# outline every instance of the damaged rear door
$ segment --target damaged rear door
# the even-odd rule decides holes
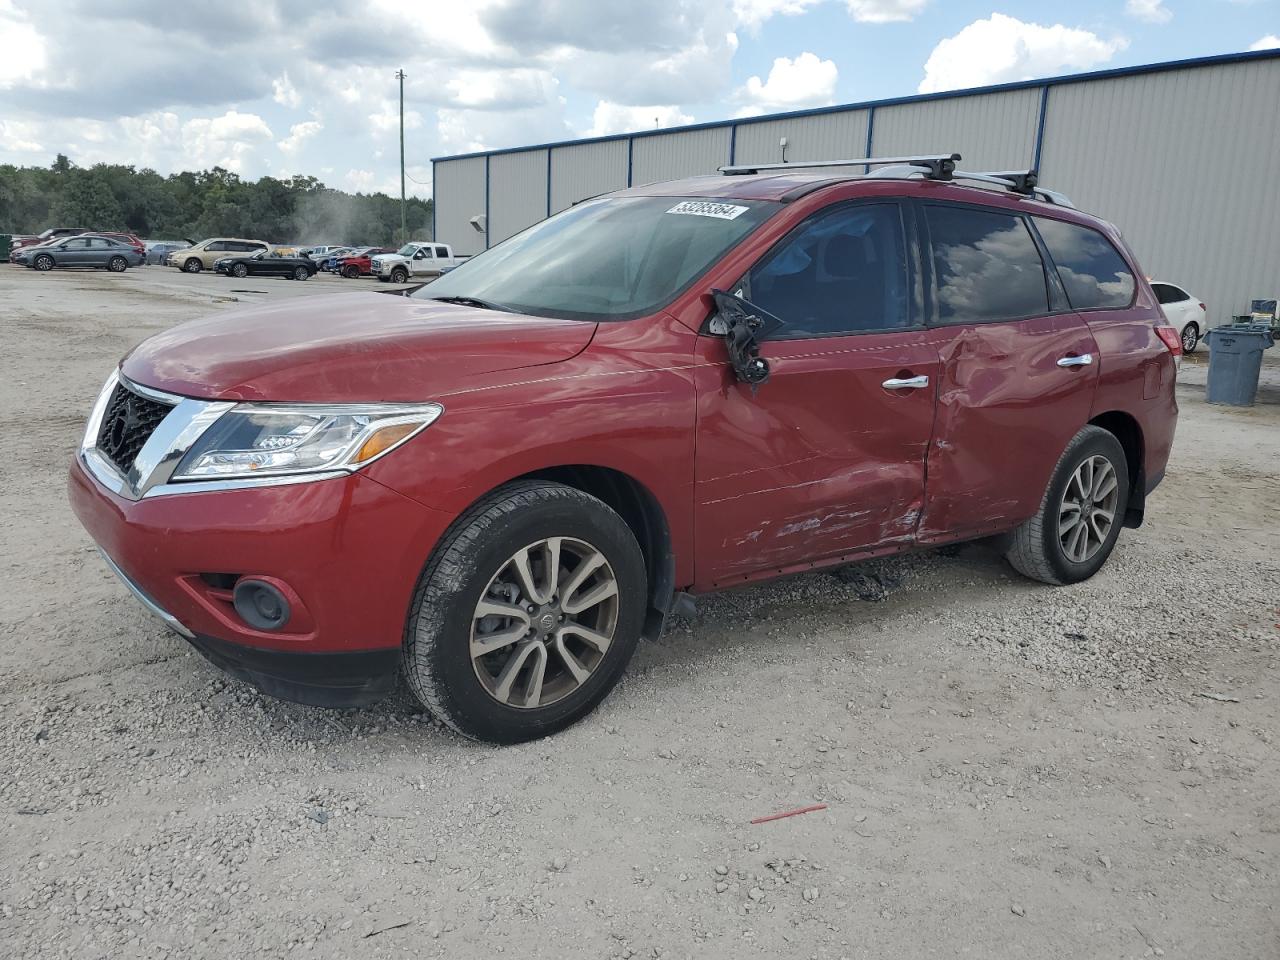
[[[930,311],[941,362],[935,439],[929,455],[927,497],[918,535],[922,543],[977,537],[1007,530],[1035,514],[1055,465],[1071,439],[1089,419],[1100,366],[1097,346],[1087,323],[1070,308],[1056,272],[1048,268],[1036,236],[1023,214],[962,204],[928,202],[919,205],[921,235],[927,237]]]
[[[751,309],[782,322],[757,348],[767,367],[767,380],[749,371],[741,377],[729,361],[725,336],[710,332],[699,338],[696,377],[698,400],[695,498],[699,588],[721,586],[913,539],[925,488],[925,460],[932,433],[938,357],[932,334],[923,324],[922,289],[915,256],[914,227],[898,203],[879,200],[838,204],[807,219],[780,241],[730,290]]]

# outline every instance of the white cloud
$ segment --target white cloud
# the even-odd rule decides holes
[[[689,124],[695,121],[693,117],[684,113],[674,105],[629,106],[601,100],[594,109],[592,126],[584,132],[583,136],[593,137]]]
[[[37,75],[46,67],[47,53],[45,40],[23,13],[18,12],[9,0],[0,0],[0,91]]]
[[[184,154],[195,167],[221,166],[235,172],[241,171],[249,155],[260,145],[274,139],[272,132],[261,116],[231,110],[221,116],[212,118],[197,118],[186,121],[181,128],[181,141]]]
[[[1247,48],[1251,51],[1259,51],[1280,48],[1280,36],[1272,34],[1262,37]]]
[[[736,23],[754,32],[766,21],[775,16],[792,16],[801,14],[823,0],[732,0],[732,10]]]
[[[804,52],[793,59],[781,57],[774,60],[767,79],[762,81],[759,76],[751,76],[739,93],[739,97],[747,103],[738,115],[744,116],[771,111],[787,110],[826,105],[833,102],[839,72],[833,61],[820,59],[812,52]]]
[[[1129,45],[1126,38],[1104,39],[1089,31],[1057,24],[1048,26],[1025,22],[994,12],[989,18],[971,23],[954,36],[942,40],[935,47],[925,65],[925,75],[918,89],[925,93],[1049,76],[1068,70],[1085,70],[1106,62]]]
[[[289,75],[286,70],[281,76],[273,80],[273,100],[280,105],[296,109],[301,105],[302,98],[290,79]]]
[[[926,6],[929,0],[846,0],[850,15],[859,22],[876,23],[907,21],[914,19]]]
[[[38,135],[33,125],[21,122],[0,120],[0,143],[4,144],[8,150],[19,153],[36,153],[43,152],[45,148],[33,138]]]
[[[348,187],[357,192],[370,192],[377,176],[371,171],[360,169],[352,169],[347,171],[344,179]]]
[[[1161,24],[1169,22],[1174,14],[1164,5],[1163,0],[1127,0],[1125,10],[1126,14],[1136,19],[1153,24]]]
[[[304,141],[319,134],[323,129],[323,122],[316,120],[299,122],[291,126],[289,136],[279,142],[278,146],[281,151],[289,154],[294,153],[300,149]]]

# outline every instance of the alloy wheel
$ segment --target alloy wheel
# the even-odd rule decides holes
[[[473,615],[469,641],[473,670],[486,692],[502,705],[523,709],[543,707],[560,701],[581,687],[602,663],[617,629],[619,606],[618,583],[611,565],[602,553],[586,541],[565,537],[549,537],[522,548],[505,561],[488,583]]]
[[[34,262],[35,269],[41,271],[48,271],[52,269],[54,265],[54,262],[52,258],[47,256],[39,256]]]
[[[1194,325],[1189,325],[1182,331],[1182,347],[1184,353],[1190,353],[1194,350],[1198,342],[1198,334]]]
[[[1104,456],[1094,455],[1082,462],[1066,485],[1059,511],[1058,529],[1059,541],[1065,556],[1074,563],[1084,563],[1096,555],[1106,541],[1114,524],[1120,490],[1118,477],[1114,465]]]

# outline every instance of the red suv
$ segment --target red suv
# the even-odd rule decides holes
[[[1015,569],[1045,583],[1068,584],[1094,575],[1163,475],[1175,427],[1174,378],[1180,343],[1117,229],[1036,188],[1030,175],[963,175],[949,158],[923,158],[856,177],[767,170],[647,185],[581,203],[511,238],[405,298],[362,291],[265,305],[182,324],[141,344],[111,374],[95,406],[69,480],[72,505],[111,565],[143,602],[215,664],[271,694],[309,704],[357,706],[387,693],[400,670],[429,711],[463,734],[498,742],[524,741],[561,729],[589,712],[616,683],[641,636],[656,636],[689,595],[943,543],[999,536]]]

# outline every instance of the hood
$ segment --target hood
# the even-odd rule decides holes
[[[123,375],[142,385],[182,395],[209,399],[305,402],[420,402],[441,397],[477,375],[560,362],[579,354],[590,342],[597,325],[589,322],[540,318],[369,292],[299,298],[226,313],[182,324],[143,342],[121,362]]]
[[[407,262],[409,258],[397,253],[381,254],[372,255],[370,259],[386,262]]]

